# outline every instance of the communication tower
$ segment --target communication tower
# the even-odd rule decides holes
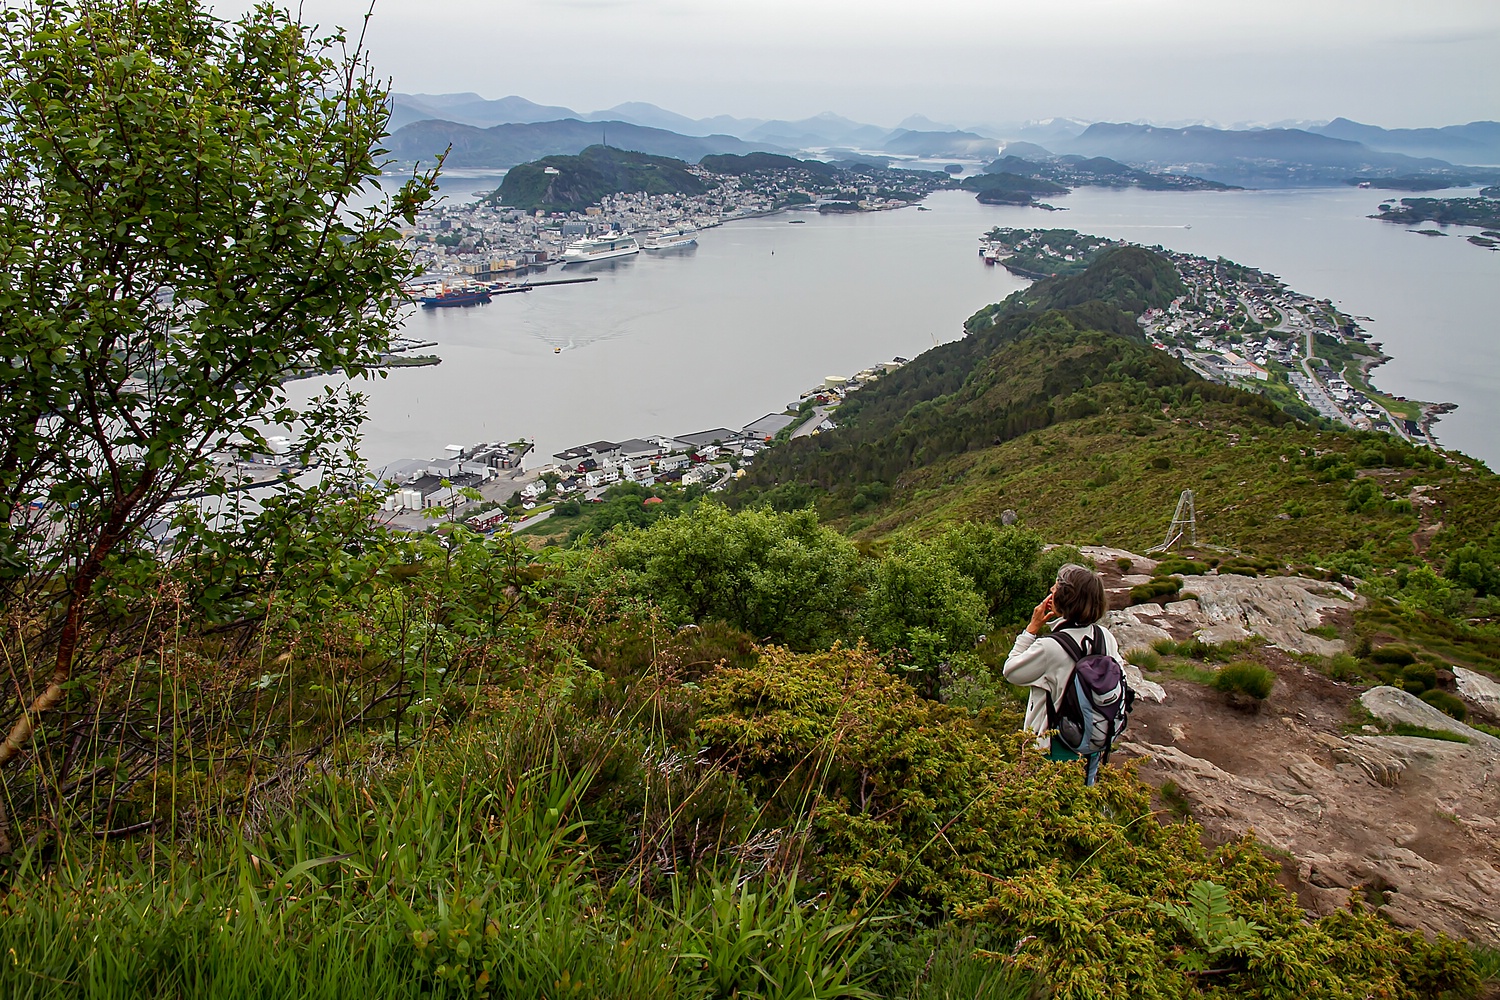
[[[1194,494],[1191,489],[1184,489],[1181,494],[1164,542],[1148,551],[1167,551],[1177,544],[1184,541],[1190,546],[1196,546],[1196,524]]]

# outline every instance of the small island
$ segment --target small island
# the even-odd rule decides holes
[[[1383,221],[1412,226],[1428,221],[1443,225],[1471,226],[1489,231],[1467,237],[1469,242],[1487,249],[1500,249],[1500,243],[1491,232],[1500,229],[1500,199],[1487,196],[1468,198],[1401,198],[1399,204],[1382,204],[1377,215],[1371,217]],[[1435,230],[1413,229],[1423,235],[1445,235]],[[1485,188],[1485,192],[1497,191],[1495,188]]]

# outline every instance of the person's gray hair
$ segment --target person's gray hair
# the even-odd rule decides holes
[[[1102,579],[1086,566],[1070,563],[1064,565],[1058,570],[1053,601],[1054,610],[1064,618],[1069,625],[1090,625],[1103,618],[1108,606]]]

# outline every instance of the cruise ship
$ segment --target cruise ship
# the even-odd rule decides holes
[[[660,231],[647,234],[641,244],[641,248],[648,251],[672,249],[689,246],[696,244],[696,237],[691,230],[686,231],[678,229],[665,229]]]
[[[596,237],[586,237],[568,244],[561,255],[564,265],[608,259],[636,254],[642,249],[635,238],[627,234],[610,234]]]

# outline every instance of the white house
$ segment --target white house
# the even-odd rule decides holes
[[[540,478],[523,487],[520,492],[523,497],[530,499],[534,499],[543,495],[548,491],[548,483]]]
[[[620,474],[624,479],[638,483],[644,483],[648,480],[654,481],[651,465],[651,458],[628,459],[621,464]]]
[[[620,471],[612,465],[585,473],[585,484],[589,489],[620,482]]]

